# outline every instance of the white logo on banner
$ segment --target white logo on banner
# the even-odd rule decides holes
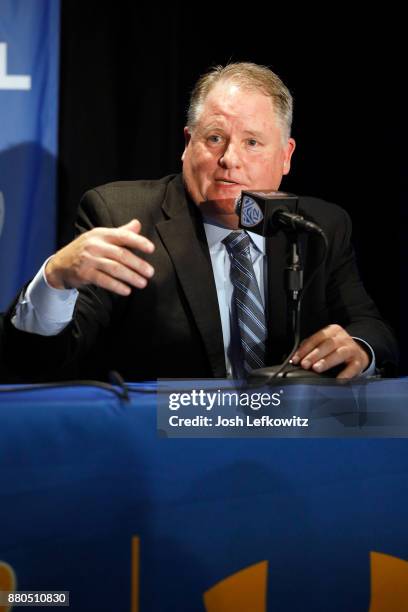
[[[5,214],[5,209],[4,198],[2,192],[0,192],[0,238],[1,236],[4,222]]]
[[[31,90],[31,76],[27,75],[7,75],[7,43],[0,43],[0,89],[7,90]]]

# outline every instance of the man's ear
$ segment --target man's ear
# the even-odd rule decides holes
[[[188,126],[185,126],[184,128],[184,132],[185,146],[184,151],[182,155],[181,160],[184,161],[186,150],[191,139],[191,134],[189,129]]]
[[[291,158],[295,149],[296,145],[296,143],[294,139],[293,138],[289,138],[288,142],[285,148],[284,161],[283,171],[283,175],[287,175],[289,173],[291,165]]]

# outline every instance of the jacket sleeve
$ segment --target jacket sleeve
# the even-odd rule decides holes
[[[5,316],[3,338],[6,373],[2,377],[11,381],[34,382],[48,380],[60,380],[77,378],[79,372],[84,370],[84,363],[86,356],[93,352],[97,354],[97,343],[103,342],[104,332],[108,329],[114,305],[120,301],[120,297],[93,285],[80,288],[72,321],[56,336],[44,336],[17,330],[11,322],[18,298],[12,304]],[[105,202],[97,190],[90,190],[83,196],[79,208],[76,226],[77,234],[99,227],[112,227],[112,220]]]
[[[354,250],[351,243],[352,226],[349,216],[343,209],[338,209],[342,216],[342,222],[337,225],[335,235],[332,234],[332,247],[329,253],[326,266],[326,297],[332,323],[338,323],[344,327],[351,336],[361,338],[371,346],[375,355],[377,368],[383,376],[395,376],[397,367],[398,355],[397,343],[391,327],[383,320],[376,306],[364,287],[358,271]]]

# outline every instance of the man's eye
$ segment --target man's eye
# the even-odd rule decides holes
[[[222,141],[222,137],[221,136],[216,134],[211,134],[213,135],[208,136],[207,140],[211,143],[214,144],[218,144]]]
[[[252,138],[247,140],[248,144],[250,147],[254,147],[258,145],[258,141],[255,139]]]

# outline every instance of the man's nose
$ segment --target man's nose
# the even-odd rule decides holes
[[[219,161],[222,166],[228,168],[234,168],[232,167],[239,168],[241,165],[241,160],[239,152],[235,144],[229,142],[226,146]]]

